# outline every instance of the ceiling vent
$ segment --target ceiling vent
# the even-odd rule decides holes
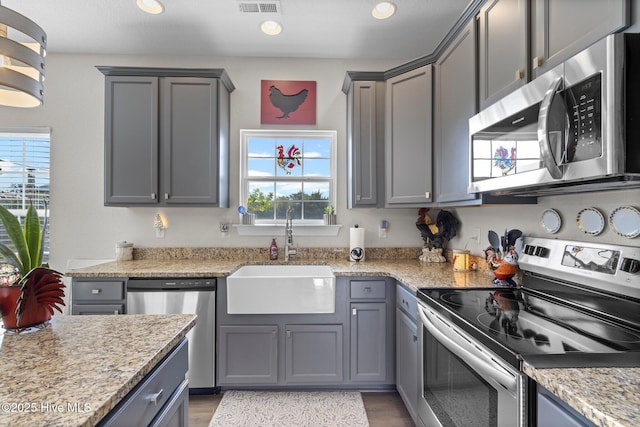
[[[280,1],[254,1],[238,0],[238,5],[240,12],[245,13],[281,13],[281,8]]]

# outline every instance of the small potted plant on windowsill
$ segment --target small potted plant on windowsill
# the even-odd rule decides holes
[[[14,215],[4,207],[0,205],[0,220],[4,226],[6,232],[13,245],[13,249],[0,243],[0,255],[4,264],[0,270],[0,312],[5,329],[21,329],[47,322],[53,314],[55,309],[62,313],[60,306],[65,305],[63,300],[65,287],[62,281],[62,274],[49,268],[42,264],[43,246],[46,233],[47,222],[41,227],[39,216],[34,206],[28,206],[23,227]]]
[[[329,205],[325,208],[323,217],[325,226],[326,225],[336,225],[337,221],[334,207],[331,205]]]

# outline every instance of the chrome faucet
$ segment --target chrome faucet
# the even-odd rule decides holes
[[[286,236],[285,253],[285,262],[289,261],[290,256],[294,256],[297,255],[297,249],[294,248],[293,238],[292,221],[292,217],[293,209],[290,207],[288,207],[286,213],[285,232]]]

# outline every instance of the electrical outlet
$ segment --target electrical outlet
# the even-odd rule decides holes
[[[221,223],[219,224],[220,232],[223,233],[228,233],[230,230],[230,224],[228,223]]]
[[[472,231],[471,241],[472,240],[474,240],[476,244],[480,245],[480,236],[481,232],[480,228],[474,228]]]

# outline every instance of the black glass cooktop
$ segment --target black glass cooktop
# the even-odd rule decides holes
[[[556,301],[539,292],[520,289],[501,288],[457,289],[419,289],[418,297],[445,318],[449,319],[513,365],[519,367],[521,361],[525,360],[538,367],[595,366],[640,366],[640,329],[631,324],[620,323],[612,316],[602,316],[592,310],[581,310],[569,303]]]

